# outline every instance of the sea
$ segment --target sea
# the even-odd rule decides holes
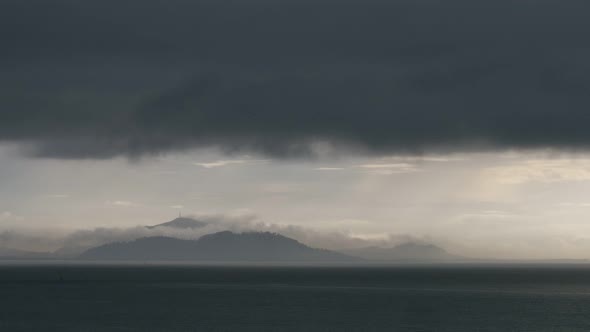
[[[590,331],[590,264],[496,264],[367,266],[187,265],[163,264],[97,264],[11,263],[0,263],[0,331],[74,331],[335,331],[446,331],[450,332],[497,331]]]

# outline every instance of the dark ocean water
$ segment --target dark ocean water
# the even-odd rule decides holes
[[[244,267],[200,266],[30,265],[2,265],[0,269],[0,331],[303,331],[445,331],[454,332],[471,331],[590,331],[590,266],[441,266],[357,267]]]

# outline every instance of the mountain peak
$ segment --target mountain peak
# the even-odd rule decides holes
[[[185,229],[201,228],[207,226],[209,223],[191,218],[185,217],[179,217],[167,222],[151,226],[145,226],[150,229],[161,227],[167,227]]]

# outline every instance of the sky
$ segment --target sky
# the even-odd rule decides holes
[[[590,258],[590,151],[589,110],[590,66],[590,21],[586,18],[590,5],[586,1],[348,0],[266,0],[76,1],[6,0],[0,6],[0,231],[41,234],[102,227],[112,229],[164,222],[181,213],[205,218],[214,216],[324,232],[340,232],[350,239],[417,239],[438,244],[457,253],[499,258]],[[325,243],[325,247],[353,245],[349,242]]]

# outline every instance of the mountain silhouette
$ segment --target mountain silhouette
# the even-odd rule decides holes
[[[146,228],[151,229],[162,227],[167,227],[185,229],[200,228],[204,227],[208,225],[208,223],[194,219],[185,217],[179,217],[171,221],[151,226],[146,226]]]
[[[78,257],[84,260],[112,260],[135,261],[265,261],[269,262],[296,261],[306,262],[353,261],[360,260],[343,254],[323,249],[311,248],[293,239],[274,233],[260,232],[235,233],[228,231],[224,231],[203,236],[197,240],[185,240],[167,237],[147,237],[128,242],[111,243],[90,249]]]
[[[388,248],[376,247],[368,247],[344,250],[342,252],[348,255],[369,260],[386,261],[428,262],[449,261],[457,261],[465,258],[458,256],[449,253],[442,248],[431,244],[422,244],[409,242],[393,247]]]

